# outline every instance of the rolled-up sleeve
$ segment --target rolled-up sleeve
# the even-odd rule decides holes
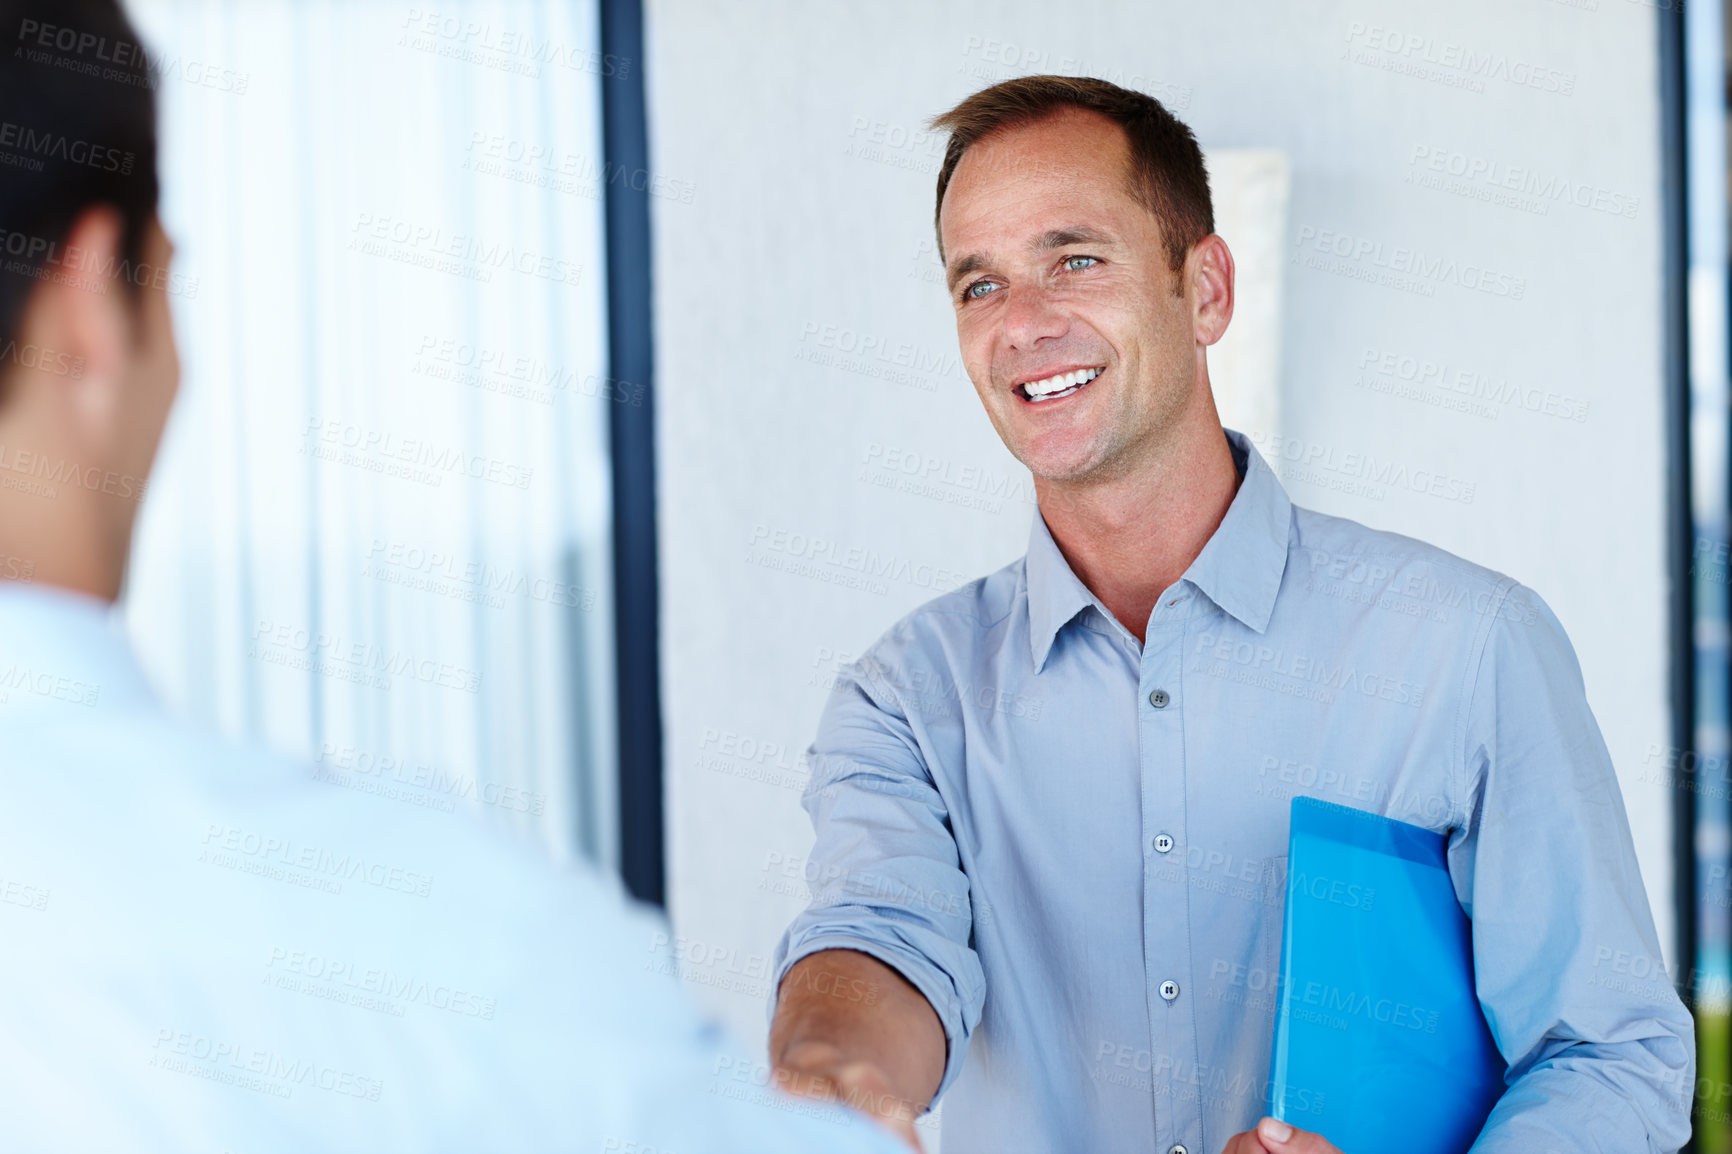
[[[1546,1151],[1676,1151],[1688,1138],[1695,1060],[1692,1022],[1665,969],[1612,760],[1587,703],[1581,670],[1561,624],[1537,594],[1515,585],[1491,603],[1482,650],[1468,678],[1461,778],[1465,814],[1449,854],[1458,890],[1471,917],[1479,1002],[1509,1067],[1506,1090],[1473,1148],[1474,1154],[1542,1154]]]
[[[798,960],[821,950],[846,949],[864,952],[898,971],[925,996],[943,1024],[948,1050],[939,1096],[955,1081],[984,1004],[984,975],[971,943],[972,919],[968,878],[962,870],[948,812],[881,657],[869,655],[839,670],[808,757],[811,777],[802,800],[815,828],[816,842],[805,869],[812,901],[784,933],[775,953],[773,990]]]

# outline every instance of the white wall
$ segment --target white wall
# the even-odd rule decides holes
[[[1458,500],[1388,485],[1354,491],[1341,471],[1276,462],[1296,502],[1430,540],[1527,582],[1551,603],[1575,640],[1599,722],[1618,765],[1662,942],[1672,940],[1668,796],[1650,751],[1667,743],[1656,47],[1653,8],[1630,0],[1465,0],[1452,4],[1140,0],[975,4],[904,0],[866,4],[653,2],[649,14],[652,147],[657,169],[695,189],[688,204],[663,197],[655,217],[670,894],[675,925],[691,944],[689,975],[740,1032],[762,1036],[770,949],[805,895],[799,868],[812,836],[799,804],[799,753],[811,739],[830,671],[913,605],[1020,555],[1033,509],[1027,475],[999,445],[963,374],[931,239],[932,194],[943,143],[919,126],[968,92],[1019,71],[1099,74],[1158,95],[1196,130],[1206,149],[1279,149],[1292,163],[1278,393],[1283,427],[1255,429],[1269,457],[1366,453],[1445,478]],[[818,562],[818,580],[763,566],[793,558],[764,546],[781,530],[909,561],[910,577],[865,590],[841,586],[846,567]],[[1459,394],[1375,374],[1385,352],[1521,392],[1459,412],[1436,403]],[[1425,186],[1427,155],[1569,194],[1512,206],[1482,177],[1449,191]],[[918,493],[880,487],[892,452],[917,455],[953,479]],[[1380,263],[1415,259],[1440,275],[1379,284]],[[873,345],[844,365],[820,363],[851,338]],[[1463,286],[1466,268],[1491,270],[1492,293]],[[1396,51],[1362,28],[1394,29]]]

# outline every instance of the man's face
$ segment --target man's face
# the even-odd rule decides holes
[[[1105,480],[1127,473],[1158,447],[1192,397],[1197,380],[1199,349],[1190,294],[1168,264],[1159,224],[1128,192],[1129,142],[1115,123],[1090,111],[1066,110],[1034,123],[1000,131],[970,146],[957,166],[943,202],[940,227],[963,362],[1003,443],[1040,479],[1065,482]],[[1032,399],[1029,384],[1038,392],[1059,387],[1043,399]]]

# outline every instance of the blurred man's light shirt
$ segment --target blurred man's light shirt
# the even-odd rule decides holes
[[[771,1092],[764,1060],[729,1047],[680,990],[664,922],[625,901],[609,880],[554,868],[462,815],[427,812],[313,781],[307,768],[224,743],[162,715],[105,603],[48,588],[0,585],[0,1090],[6,1149],[230,1151],[565,1151],[670,1154],[853,1151],[892,1154],[902,1145],[859,1116]]]
[[[1514,1078],[1475,1152],[1525,1154],[1551,1149],[1673,1150],[1688,1136],[1694,1060],[1692,1024],[1665,974],[1616,779],[1565,632],[1544,602],[1512,580],[1415,540],[1293,507],[1277,478],[1240,433],[1228,435],[1243,480],[1224,521],[1183,577],[1161,595],[1140,645],[1074,575],[1037,512],[1026,558],[914,611],[838,675],[812,748],[806,804],[818,833],[808,872],[814,899],[778,946],[775,975],[818,949],[861,949],[903,972],[935,1006],[950,1042],[944,1093],[944,1152],[1147,1150],[1213,1154],[1263,1113],[1279,974],[1290,799],[1311,795],[1447,832],[1456,893],[1473,919],[1478,994]],[[1629,958],[1647,959],[1646,980],[1629,977]]]

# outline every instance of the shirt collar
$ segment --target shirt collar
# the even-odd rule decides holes
[[[1224,429],[1242,483],[1222,521],[1183,576],[1223,610],[1260,634],[1268,626],[1287,560],[1292,506],[1282,484],[1243,433]],[[1030,625],[1031,656],[1036,673],[1042,669],[1060,630],[1080,612],[1093,604],[1105,617],[1108,613],[1070,568],[1037,507],[1033,520],[1025,568]]]
[[[153,707],[156,699],[137,663],[115,607],[102,599],[51,586],[0,580],[0,724],[32,717],[80,718],[116,709]]]

